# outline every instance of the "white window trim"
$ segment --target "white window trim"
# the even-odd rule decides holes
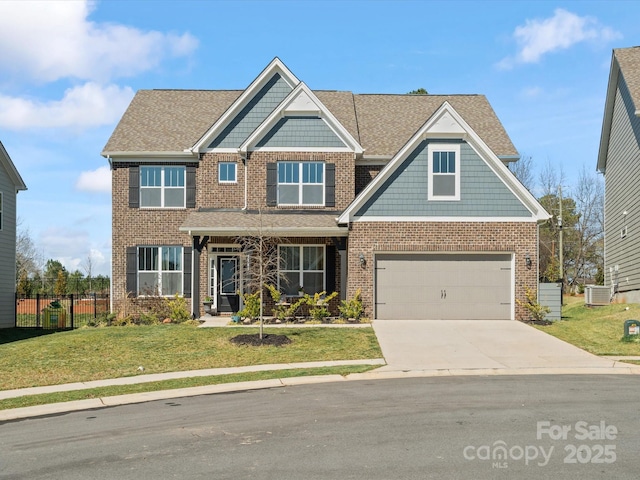
[[[429,143],[427,151],[428,159],[428,201],[459,201],[461,197],[460,192],[461,163],[460,154],[460,144]],[[433,170],[433,152],[454,152],[456,157],[455,172],[454,174],[434,174],[437,175],[455,175],[455,195],[449,196],[433,195],[433,181],[434,177]]]
[[[326,245],[322,244],[280,244],[278,247],[278,290],[281,291],[280,274],[284,273],[299,272],[299,284],[304,288],[303,280],[305,272],[312,273],[322,273],[323,277],[322,288],[321,292],[326,290],[327,272],[327,264]],[[323,270],[303,270],[304,259],[303,257],[304,253],[304,247],[321,247],[323,252]],[[299,248],[300,252],[300,268],[297,270],[284,270],[280,268],[281,262],[280,251],[281,253],[281,248],[289,248],[294,247]],[[303,296],[299,294],[294,296]]]
[[[313,161],[303,162],[282,160],[277,162],[277,182],[276,186],[277,190],[277,206],[294,206],[317,207],[321,207],[325,206],[326,198],[326,173],[325,162],[319,161]],[[299,164],[298,165],[299,182],[291,183],[281,183],[279,180],[279,165],[283,163]],[[323,180],[322,183],[307,183],[303,182],[303,163],[312,164],[322,164],[322,176]],[[303,203],[303,187],[306,185],[322,186],[322,201],[319,203],[308,203],[310,204]],[[298,193],[299,203],[280,203],[280,185],[298,185]]]
[[[139,187],[140,193],[140,209],[182,209],[186,208],[186,192],[187,188],[186,185],[187,181],[186,176],[186,167],[178,165],[165,166],[161,165],[144,165],[140,167],[140,183]],[[159,187],[155,187],[142,186],[142,168],[161,168],[161,184]],[[165,168],[184,168],[184,186],[178,187],[165,186]],[[160,187],[161,197],[160,206],[142,206],[142,191],[145,189],[156,189]],[[174,190],[182,189],[183,193],[183,202],[182,206],[165,206],[165,192],[167,189]]]
[[[184,247],[177,245],[166,245],[162,246],[154,245],[143,245],[138,246],[136,258],[136,269],[137,293],[138,297],[150,297],[140,291],[140,273],[156,273],[158,282],[157,285],[157,296],[169,298],[174,296],[177,292],[180,295],[184,295]],[[158,270],[140,270],[139,259],[140,251],[145,248],[156,248],[158,251]],[[162,250],[165,248],[178,248],[179,250],[181,270],[162,270]],[[180,291],[165,295],[162,294],[162,273],[178,273],[181,275],[180,286]]]
[[[221,184],[237,184],[238,171],[237,164],[236,162],[219,162],[218,165],[218,183]],[[224,164],[225,165],[233,165],[234,167],[234,179],[232,180],[222,180],[221,177],[221,170],[220,166]]]

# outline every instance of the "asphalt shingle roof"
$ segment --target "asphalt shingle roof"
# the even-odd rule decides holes
[[[313,91],[320,100],[365,150],[365,155],[393,156],[445,101],[449,102],[453,107],[498,156],[508,156],[517,155],[517,151],[489,103],[484,95],[409,95],[355,94],[343,91]],[[140,90],[135,96],[104,148],[104,152],[114,154],[128,152],[179,152],[192,147],[240,95],[243,91],[213,90],[208,91],[186,90]]]
[[[614,49],[614,55],[618,63],[636,109],[636,110],[640,110],[640,47],[634,47],[618,49]]]
[[[253,211],[205,209],[190,213],[180,227],[180,231],[209,235],[237,236],[260,231],[266,235],[301,235],[301,231],[306,232],[307,236],[320,236],[331,235],[346,236],[348,230],[344,227],[339,227],[336,220],[341,212],[311,211],[300,212],[294,211],[267,211],[263,212]]]

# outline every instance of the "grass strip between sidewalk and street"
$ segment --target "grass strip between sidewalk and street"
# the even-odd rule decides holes
[[[380,367],[375,365],[353,365],[349,366],[322,367],[303,369],[277,370],[199,377],[184,378],[128,385],[100,387],[89,389],[24,396],[4,400],[0,400],[0,410],[19,408],[48,404],[129,394],[212,385],[283,378],[323,375],[346,375],[354,373],[362,373]]]

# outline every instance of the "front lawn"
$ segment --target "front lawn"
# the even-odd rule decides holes
[[[141,365],[145,374],[213,368],[284,363],[381,358],[382,354],[372,328],[313,328],[265,329],[265,333],[285,334],[292,340],[291,344],[280,347],[262,346],[258,347],[236,346],[228,340],[242,333],[256,333],[256,328],[199,328],[181,325],[159,325],[152,326],[93,328],[44,334],[40,331],[28,331],[17,329],[0,330],[0,390],[114,378],[137,375]]]
[[[577,297],[565,296],[562,311],[562,320],[556,321],[551,325],[535,327],[541,330],[585,350],[598,355],[640,356],[640,342],[621,342],[624,332],[624,321],[631,319],[640,319],[640,304],[612,304],[607,306],[587,307],[584,303],[584,297]]]

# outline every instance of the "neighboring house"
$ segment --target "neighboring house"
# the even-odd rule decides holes
[[[156,290],[167,296],[179,293],[190,298],[194,315],[201,314],[201,300],[211,295],[219,312],[237,311],[248,260],[237,239],[260,230],[283,240],[279,246],[282,292],[295,297],[302,286],[305,292],[337,291],[344,300],[360,289],[368,317],[380,319],[514,319],[528,316],[516,301],[525,299],[525,288],[538,288],[538,224],[550,216],[505,166],[519,155],[484,95],[362,95],[344,91],[312,91],[276,57],[244,91],[143,90],[137,93],[102,152],[112,167],[113,202],[112,291],[116,302],[127,294],[135,296]]]
[[[598,159],[597,168],[605,176],[605,258],[604,263],[605,283],[629,302],[640,302],[640,47],[613,49]]]
[[[16,235],[17,213],[17,193],[27,188],[4,147],[0,141],[0,328],[15,327],[16,261]]]

